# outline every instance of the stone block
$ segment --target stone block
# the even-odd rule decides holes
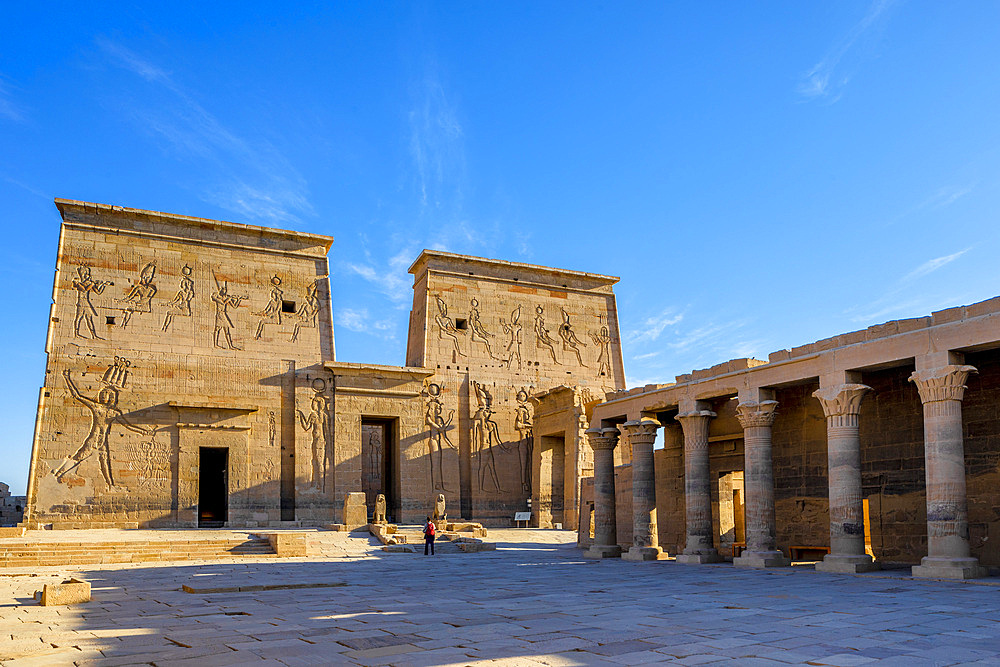
[[[414,547],[404,544],[396,544],[392,545],[387,545],[382,547],[382,551],[393,553],[415,553]]]
[[[719,554],[680,554],[676,556],[676,562],[680,564],[704,564],[721,562],[722,558]]]
[[[342,523],[346,526],[348,530],[353,530],[364,527],[368,524],[368,516],[367,507],[365,501],[365,494],[362,492],[352,492],[345,495],[342,511]]]
[[[35,596],[39,601],[41,606],[65,605],[91,602],[91,583],[76,578],[72,578],[59,584],[45,584],[42,591],[37,592]]]
[[[635,562],[654,561],[658,560],[663,553],[661,547],[642,547],[634,546],[621,556],[622,560]]]
[[[783,555],[781,551],[765,552],[753,552],[745,551],[738,557],[733,559],[733,566],[738,567],[761,569],[777,567],[785,567],[790,566],[791,561]]]
[[[818,572],[855,574],[880,570],[880,565],[874,562],[870,556],[864,555],[858,556],[827,554],[822,561],[816,563],[815,568]]]
[[[980,578],[988,576],[988,570],[979,564],[978,560],[974,558],[938,558],[924,557],[921,561],[921,565],[912,567],[912,576],[919,578],[942,579],[967,579]]]
[[[612,558],[617,558],[621,557],[621,548],[617,545],[604,546],[602,545],[592,545],[590,548],[583,552],[583,556],[587,558],[599,559]]]
[[[272,548],[278,557],[303,557],[307,556],[307,537],[305,533],[293,532],[275,532],[271,533],[253,533],[254,536],[265,538],[268,540]]]

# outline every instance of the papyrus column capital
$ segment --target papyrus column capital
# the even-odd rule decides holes
[[[965,383],[970,373],[978,372],[974,366],[952,364],[937,368],[914,371],[908,379],[917,386],[922,403],[926,404],[938,401],[962,401],[966,387]]]
[[[715,412],[708,410],[697,410],[679,414],[675,416],[676,421],[681,422],[682,430],[686,430],[701,423],[707,423],[708,420],[717,416]]]
[[[652,444],[655,440],[658,428],[661,426],[660,422],[651,418],[644,417],[640,419],[626,422],[619,426],[619,430],[628,440],[630,444]]]
[[[737,417],[743,429],[755,427],[770,427],[773,423],[775,419],[778,402],[773,400],[759,401],[748,401],[740,403],[736,409]]]
[[[585,431],[589,443],[593,450],[612,450],[618,445],[618,429],[613,427],[606,427],[604,428],[592,428]]]
[[[819,389],[812,394],[820,403],[830,426],[857,426],[861,403],[866,394],[873,389],[865,384],[847,383]]]

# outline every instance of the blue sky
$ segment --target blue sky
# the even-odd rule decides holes
[[[39,386],[59,224],[54,196],[331,234],[337,239],[330,255],[338,360],[403,364],[411,279],[405,270],[423,247],[622,276],[617,291],[628,384],[671,381],[674,375],[742,356],[756,356],[865,326],[998,295],[1000,183],[1000,3],[846,2],[831,3],[384,3],[298,4],[294,11],[249,3],[64,4],[11,3],[0,23],[0,200],[3,204],[0,268],[10,301],[3,314],[1,480],[23,492]]]

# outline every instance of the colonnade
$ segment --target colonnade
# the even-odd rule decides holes
[[[986,571],[970,553],[961,408],[967,377],[977,369],[957,362],[929,367],[918,358],[917,368],[908,379],[917,387],[923,407],[928,549],[919,566],[912,567],[912,576],[961,579],[985,576]],[[830,536],[830,552],[815,568],[820,571],[857,573],[878,568],[865,550],[859,423],[861,401],[873,390],[849,372],[820,377],[820,389],[812,393],[822,406],[827,423]],[[601,558],[621,556],[617,539],[614,452],[620,436],[628,439],[633,452],[632,471],[633,544],[623,557],[629,560],[655,560],[663,554],[657,539],[653,445],[660,422],[646,417],[614,427],[593,428],[585,432],[594,451],[595,505],[595,533],[593,545],[584,555]],[[779,413],[779,404],[767,389],[741,393],[736,411],[744,436],[746,548],[733,562],[738,567],[764,568],[786,566],[791,563],[776,546],[774,491],[771,438],[772,425]],[[686,545],[676,562],[688,564],[707,563],[721,560],[715,548],[711,507],[708,435],[710,422],[716,415],[704,401],[682,402],[676,419],[683,429],[684,447]]]

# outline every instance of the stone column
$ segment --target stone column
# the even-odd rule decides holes
[[[632,451],[632,497],[633,519],[633,544],[622,559],[633,561],[646,561],[657,560],[663,550],[658,545],[653,446],[660,423],[655,419],[643,417],[639,420],[627,422],[620,427],[621,432],[627,439]]]
[[[775,517],[771,441],[771,427],[776,415],[777,401],[743,401],[736,408],[737,416],[744,430],[745,464],[746,526],[747,548],[740,557],[734,559],[733,564],[738,567],[762,568],[787,566],[791,563],[776,547]]]
[[[963,434],[961,407],[967,377],[976,368],[966,365],[951,364],[938,368],[915,371],[908,379],[916,384],[923,404],[925,465],[927,512],[928,555],[921,560],[921,565],[911,568],[914,577],[965,579],[986,576],[987,572],[970,553],[967,508]]]
[[[708,435],[710,419],[716,416],[714,412],[707,410],[695,410],[677,415],[676,419],[681,423],[684,437],[685,495],[686,519],[686,545],[682,553],[676,557],[676,563],[695,564],[717,562],[721,560],[714,546],[714,532],[711,508],[709,451]]]
[[[621,549],[617,542],[615,475],[614,464],[614,449],[617,444],[618,429],[610,428],[590,428],[585,433],[594,452],[594,525],[594,543],[583,555],[592,558],[615,558],[621,556]]]
[[[823,388],[812,394],[820,401],[827,419],[829,504],[831,553],[815,566],[817,571],[840,573],[856,573],[879,569],[865,550],[859,427],[860,403],[871,387],[861,384],[846,383]]]

